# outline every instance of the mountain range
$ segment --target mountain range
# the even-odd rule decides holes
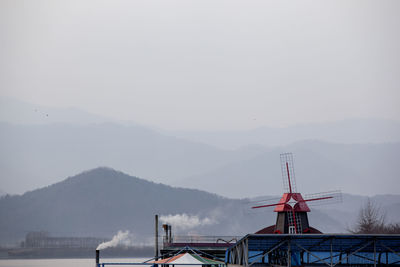
[[[191,189],[179,188],[152,182],[125,174],[112,169],[103,167],[87,171],[66,179],[58,183],[19,195],[7,195],[0,198],[0,239],[2,244],[13,244],[22,240],[29,231],[46,231],[55,236],[84,236],[111,237],[120,230],[129,230],[137,243],[151,243],[153,239],[154,223],[154,215],[159,213],[162,223],[171,223],[175,234],[231,235],[238,236],[254,232],[266,226],[273,224],[276,216],[271,209],[259,209],[255,211],[249,208],[252,204],[249,199],[230,199],[203,191]],[[343,202],[325,206],[313,207],[310,216],[310,221],[313,226],[325,232],[342,232],[354,225],[359,209],[366,200],[366,197],[344,194]],[[382,208],[382,212],[390,212],[389,221],[400,221],[400,213],[398,207],[400,203],[400,195],[381,195],[370,198]]]
[[[342,190],[347,193],[367,195],[382,194],[389,192],[395,194],[399,192],[397,188],[400,169],[395,162],[400,156],[400,144],[338,144],[315,141],[303,141],[282,147],[271,148],[249,159],[231,163],[208,172],[180,180],[177,184],[188,187],[201,189],[232,197],[251,196],[266,194],[271,194],[283,191],[282,184],[279,154],[286,151],[293,152],[298,192],[313,193],[335,190]]]
[[[276,199],[283,192],[279,154],[285,152],[294,152],[297,191],[305,194],[342,189],[343,193],[343,203],[313,207],[310,216],[313,226],[325,232],[345,232],[355,223],[359,209],[369,196],[379,205],[390,222],[400,222],[399,191],[400,126],[397,122],[381,120],[353,120],[279,128],[264,127],[250,131],[202,132],[173,132],[128,122],[120,122],[72,108],[59,109],[15,101],[0,99],[0,239],[2,243],[21,241],[27,232],[45,230],[56,236],[87,236],[110,237],[119,230],[130,230],[140,242],[148,242],[153,230],[152,221],[156,213],[176,221],[187,220],[186,227],[174,227],[176,233],[191,233],[223,235],[240,235],[257,231],[261,228],[274,223],[275,216],[270,208],[257,212],[250,209],[252,199]],[[76,173],[81,173],[73,177],[64,178]]]
[[[298,180],[298,189],[304,193],[310,193],[340,189],[347,193],[366,195],[398,193],[398,175],[400,168],[396,160],[400,155],[400,124],[395,121],[364,119],[319,123],[281,128],[262,127],[254,130],[239,132],[235,131],[217,132],[171,132],[129,122],[121,122],[73,108],[52,108],[24,102],[15,99],[0,97],[0,168],[1,172],[0,189],[10,194],[21,193],[61,181],[61,177],[102,166],[108,166],[152,181],[204,190],[233,198],[254,197],[260,195],[274,195],[281,192],[279,153],[294,152],[295,160],[295,170]]]
[[[378,119],[349,119],[340,121],[303,124],[277,128],[269,127],[260,127],[255,129],[239,131],[181,131],[165,132],[178,137],[190,140],[209,144],[224,149],[234,149],[253,144],[257,144],[265,146],[281,146],[305,140],[322,140],[333,143],[353,144],[374,143],[391,143],[400,141],[400,122],[390,120]]]
[[[228,197],[253,197],[259,195],[273,195],[281,191],[281,180],[279,154],[285,152],[293,152],[295,156],[295,170],[298,180],[298,189],[305,193],[310,193],[340,189],[348,193],[367,195],[398,193],[398,177],[400,166],[396,161],[400,156],[400,143],[358,144],[341,144],[315,140],[301,141],[283,146],[275,146],[250,145],[233,150],[223,149],[214,146],[162,134],[146,127],[111,123],[87,124],[82,125],[53,123],[41,125],[12,124],[2,122],[0,126],[0,145],[2,149],[0,156],[1,181],[0,188],[8,193],[20,193],[57,182],[62,177],[100,166],[108,166],[153,181],[205,190]]]

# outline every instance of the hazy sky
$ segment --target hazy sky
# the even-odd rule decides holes
[[[282,126],[300,123],[371,117],[400,120],[400,15],[400,1],[224,1],[214,0],[150,1],[32,1],[0,0],[0,94],[38,104],[60,107],[72,106],[120,120],[128,120],[169,129],[247,129],[265,125]]]

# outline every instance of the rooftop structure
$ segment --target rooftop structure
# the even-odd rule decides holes
[[[186,247],[190,247],[198,250],[219,259],[224,259],[226,250],[231,246],[237,242],[236,241],[243,237],[227,236],[172,236],[164,236],[162,249],[161,250],[161,255],[167,255],[174,252],[184,249]]]

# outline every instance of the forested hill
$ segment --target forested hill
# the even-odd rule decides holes
[[[180,213],[201,214],[209,211],[211,207],[221,206],[230,201],[216,195],[197,190],[177,188],[151,182],[124,174],[109,168],[97,168],[80,174],[53,185],[26,193],[20,196],[5,196],[0,199],[0,239],[7,240],[13,240],[17,238],[23,238],[28,231],[48,231],[59,235],[110,236],[119,230],[129,230],[140,235],[151,235],[154,228],[153,224],[154,214],[173,214]]]

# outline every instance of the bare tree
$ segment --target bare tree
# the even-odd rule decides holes
[[[384,233],[387,227],[385,224],[385,215],[377,205],[377,204],[372,201],[368,198],[366,202],[360,210],[356,226],[354,230],[349,230],[353,233],[374,234],[380,233]]]

